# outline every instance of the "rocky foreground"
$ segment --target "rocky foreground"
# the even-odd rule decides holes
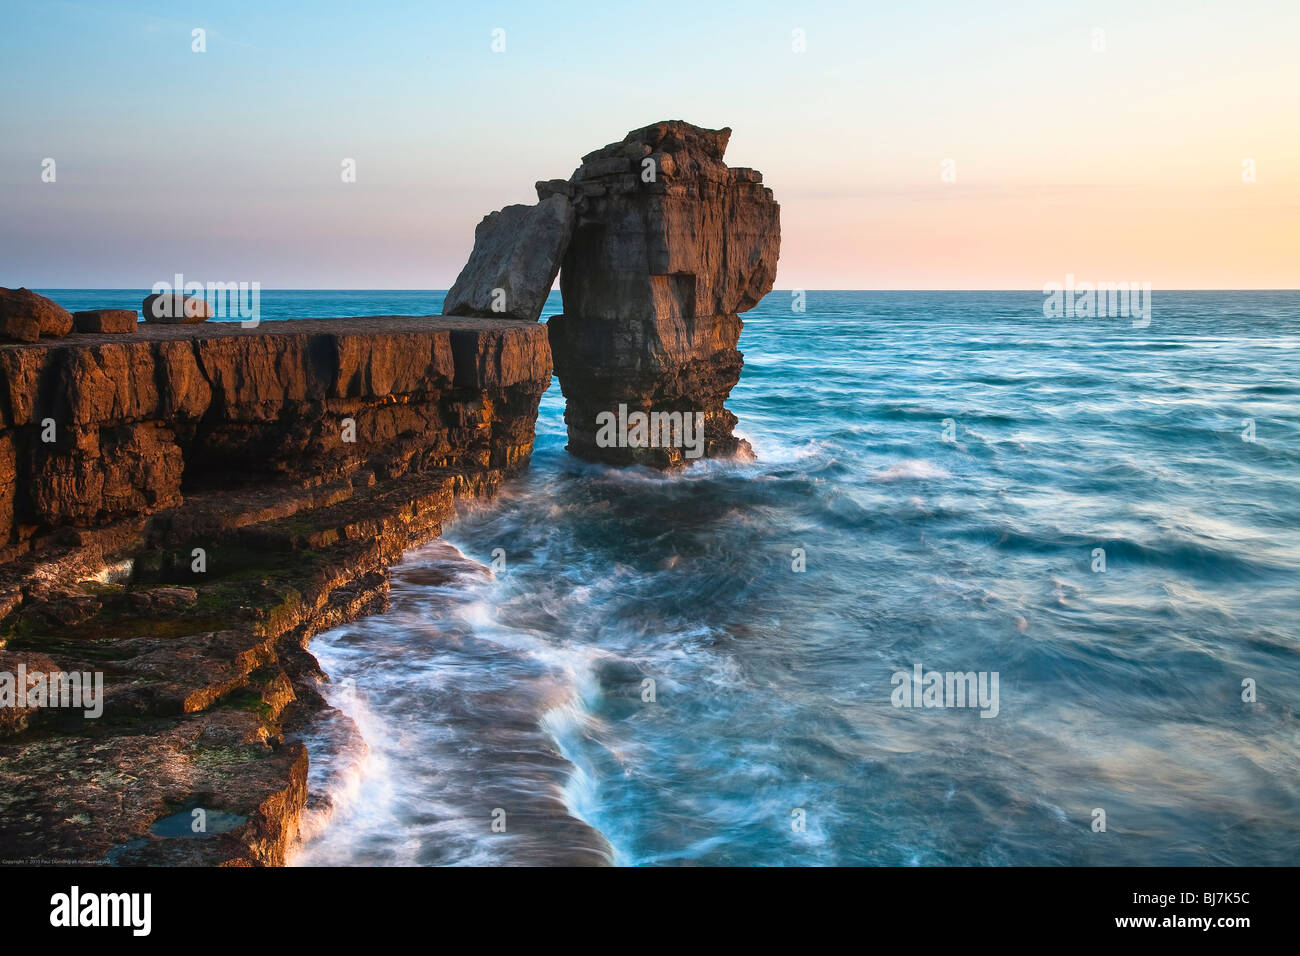
[[[387,569],[407,548],[438,535],[457,498],[488,496],[528,463],[539,399],[551,380],[551,357],[544,325],[496,319],[380,317],[267,323],[254,332],[230,324],[142,325],[130,336],[104,334],[0,346],[0,672],[103,673],[103,714],[89,719],[77,707],[0,708],[0,861],[280,864],[295,838],[307,796],[305,748],[291,740],[293,727],[325,707],[316,688],[322,676],[304,646],[311,634],[386,605]],[[201,810],[206,830],[194,832],[195,810]]]

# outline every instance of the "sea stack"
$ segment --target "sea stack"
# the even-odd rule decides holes
[[[673,119],[648,126],[587,155],[570,179],[538,182],[538,205],[509,207],[484,219],[477,229],[473,253],[446,300],[446,314],[536,320],[558,269],[564,312],[548,321],[550,346],[566,404],[569,452],[583,458],[613,464],[676,468],[703,457],[750,455],[749,445],[732,434],[738,420],[723,406],[744,365],[737,344],[743,324],[738,314],[755,306],[774,284],[780,243],[779,207],[757,170],[728,167],[722,159],[732,130],[711,130]]]
[[[755,169],[729,168],[722,160],[732,130],[709,130],[680,121],[664,121],[629,133],[624,139],[587,155],[568,183],[539,183],[539,195],[568,190],[577,203],[578,217],[560,274],[565,314],[550,319],[549,334],[556,370],[564,394],[570,453],[590,460],[674,468],[700,457],[725,457],[750,453],[748,444],[731,433],[738,420],[723,405],[741,372],[743,357],[736,347],[743,324],[737,314],[753,307],[773,287],[780,245],[779,206]],[[703,423],[703,441],[697,448],[656,435],[654,413],[677,413]],[[616,428],[616,442],[600,427],[613,419],[634,421],[638,411],[650,421],[649,444],[640,443],[634,429]]]

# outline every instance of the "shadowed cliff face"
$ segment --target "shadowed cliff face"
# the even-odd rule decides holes
[[[0,486],[0,555],[20,553],[30,536],[68,525],[86,527],[179,505],[185,491],[263,483],[317,484],[365,469],[381,480],[432,468],[507,473],[527,462],[537,404],[549,377],[549,349],[540,330],[515,323],[389,318],[275,323],[253,335],[233,325],[207,324],[192,330],[150,326],[128,338],[107,335],[0,348],[0,475],[10,478]]]
[[[742,324],[737,314],[753,307],[774,284],[780,241],[779,207],[755,170],[729,167],[722,160],[731,130],[709,130],[672,120],[631,132],[624,140],[588,154],[569,182],[538,183],[539,196],[567,194],[577,207],[577,219],[560,274],[565,312],[549,321],[551,347],[566,406],[570,453],[609,463],[677,467],[702,456],[722,457],[749,453],[748,445],[731,434],[737,420],[723,406],[742,369],[743,356],[736,348]],[[679,414],[687,424],[682,434],[663,413]],[[703,427],[703,440],[692,440],[691,423]],[[645,414],[647,429],[638,430],[637,412]]]

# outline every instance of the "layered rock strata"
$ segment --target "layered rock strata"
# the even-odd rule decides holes
[[[0,672],[100,673],[104,682],[102,717],[86,717],[80,708],[12,708],[0,723],[0,861],[40,856],[50,862],[282,864],[308,805],[306,750],[293,738],[297,724],[325,708],[316,686],[323,676],[304,647],[312,633],[386,606],[387,568],[410,547],[437,535],[460,497],[488,496],[529,461],[539,398],[551,379],[550,355],[544,326],[499,320],[381,317],[266,323],[254,333],[235,324],[143,325],[132,336],[84,335],[65,342],[0,346],[0,527],[6,563],[0,566]],[[214,824],[200,834],[190,828],[196,809]]]

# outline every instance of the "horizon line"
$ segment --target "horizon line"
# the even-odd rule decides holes
[[[925,293],[942,292],[1032,292],[1043,294],[1043,290],[1038,288],[875,288],[803,288],[791,287],[787,289],[773,289],[763,297],[776,292],[921,292]],[[285,287],[258,285],[261,291],[282,292],[437,292],[446,293],[450,289],[437,289],[381,287]],[[1300,287],[1229,287],[1207,288],[1168,288],[1152,287],[1153,292],[1300,292]],[[133,291],[150,288],[149,286],[124,286],[106,287],[84,286],[39,286],[49,292],[80,291],[94,292]],[[551,292],[561,291],[553,288]]]

